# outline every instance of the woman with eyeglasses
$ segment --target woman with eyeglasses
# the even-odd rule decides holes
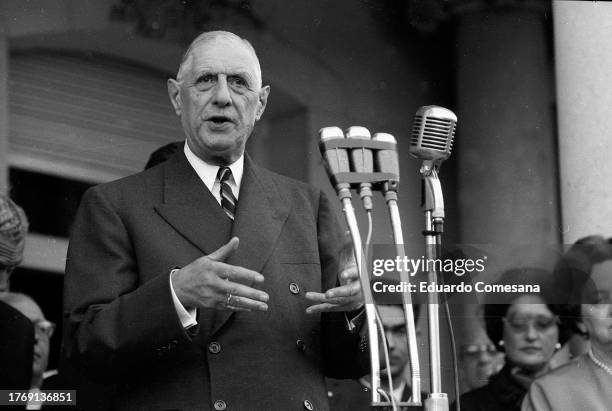
[[[568,319],[574,332],[588,338],[590,345],[587,352],[536,381],[531,387],[523,405],[523,411],[564,410],[591,410],[595,411],[612,409],[612,239],[605,239],[600,236],[589,236],[576,242],[557,264],[554,271],[554,275],[557,295],[568,302],[563,317]]]
[[[505,352],[505,364],[501,371],[491,377],[489,383],[483,387],[467,393],[461,396],[461,409],[465,411],[483,410],[518,411],[530,385],[535,379],[550,370],[550,363],[555,351],[560,348],[566,333],[561,330],[559,317],[560,307],[553,304],[550,285],[551,273],[545,270],[534,268],[520,268],[504,272],[497,284],[520,285],[540,285],[540,293],[530,294],[491,294],[487,296],[484,312],[486,330],[489,337],[499,350]]]

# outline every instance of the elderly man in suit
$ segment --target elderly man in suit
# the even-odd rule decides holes
[[[206,32],[194,40],[185,54],[176,79],[168,80],[169,97],[187,135],[184,149],[167,161],[141,173],[90,189],[83,198],[70,240],[65,281],[65,353],[72,366],[92,378],[115,383],[113,409],[313,410],[328,409],[324,376],[353,378],[365,373],[359,364],[362,297],[356,270],[350,258],[339,258],[346,253],[346,241],[330,202],[319,190],[256,166],[245,152],[245,144],[265,108],[270,88],[262,85],[260,65],[251,44],[229,32]]]

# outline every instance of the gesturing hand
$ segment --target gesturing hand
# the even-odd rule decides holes
[[[223,310],[246,311],[257,310],[265,312],[268,308],[267,302],[269,298],[267,293],[244,284],[253,282],[260,283],[264,281],[264,277],[260,273],[238,266],[229,265],[224,262],[238,248],[239,242],[238,237],[233,237],[230,241],[212,253],[197,259],[173,274],[172,279],[172,285],[179,300],[186,308],[210,308]]]
[[[324,293],[312,292],[306,292],[305,297],[316,304],[307,308],[306,312],[310,314],[331,311],[353,311],[362,307],[364,302],[360,283],[358,270],[356,265],[351,264],[343,269],[338,275],[340,286],[328,290]]]

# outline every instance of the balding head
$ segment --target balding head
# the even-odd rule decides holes
[[[230,165],[239,160],[244,153],[246,143],[252,132],[256,122],[260,119],[265,109],[270,87],[261,85],[261,71],[258,59],[250,43],[231,33],[225,32],[207,32],[196,38],[187,51],[177,79],[168,79],[168,93],[175,112],[180,118],[186,136],[188,149],[206,163],[219,166]]]
[[[8,292],[6,293],[0,294],[0,299],[14,308],[18,310],[32,321],[34,322],[40,319],[45,319],[42,311],[38,305],[32,298],[27,295],[21,293],[13,292]]]
[[[185,73],[192,63],[193,52],[202,45],[209,43],[227,43],[230,47],[237,42],[242,43],[250,52],[252,54],[256,77],[256,82],[255,86],[259,89],[262,85],[262,75],[259,60],[253,47],[249,41],[240,37],[233,33],[225,31],[212,31],[202,33],[192,41],[183,56],[181,62],[177,75],[177,81],[182,81]]]

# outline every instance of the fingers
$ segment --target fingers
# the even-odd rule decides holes
[[[310,314],[333,311],[353,311],[363,304],[361,293],[343,297],[337,296],[331,299],[327,297],[327,293],[307,292],[305,295],[306,298],[314,303],[318,303],[307,308],[306,313]]]
[[[207,256],[209,258],[215,261],[224,261],[228,258],[235,252],[238,247],[239,241],[238,237],[232,237],[228,242]]]
[[[359,299],[356,296],[352,297],[339,297],[329,298],[323,293],[311,292],[307,292],[305,297],[312,302],[317,303],[328,303],[338,305],[346,304],[347,303],[351,303]]]
[[[323,304],[319,304],[311,306],[310,306],[306,309],[306,313],[309,314],[313,314],[326,312],[339,311],[346,311],[340,307],[340,306],[328,303],[321,303]]]
[[[223,280],[220,286],[221,296],[225,299],[220,303],[228,308],[231,307],[249,310],[265,311],[269,308],[266,303],[269,299],[269,295],[262,291],[241,284]]]
[[[356,265],[351,265],[351,266],[344,268],[342,272],[340,273],[339,277],[341,284],[347,284],[348,282],[355,281],[359,279],[359,274],[358,269]]]
[[[306,309],[306,314],[314,314],[326,312],[342,312],[353,311],[362,307],[362,303],[358,301],[352,301],[352,302],[344,304],[323,303],[310,306]]]
[[[340,297],[350,297],[359,295],[361,292],[361,287],[359,282],[351,282],[349,283],[326,291],[325,295],[327,299],[332,299]]]
[[[214,262],[214,270],[219,278],[237,282],[247,283],[254,282],[260,283],[264,281],[264,276],[257,272],[243,267],[231,265],[219,262]]]

